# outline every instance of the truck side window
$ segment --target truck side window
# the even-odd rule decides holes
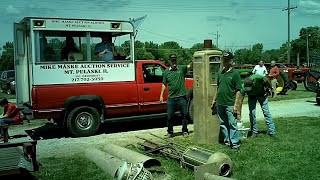
[[[144,82],[147,83],[161,83],[163,79],[162,80],[163,76],[162,75],[164,71],[164,69],[161,65],[157,64],[144,64],[143,66],[143,70]]]
[[[36,62],[54,62],[75,61],[87,61],[87,49],[86,32],[79,32],[47,31],[37,31],[35,38],[36,49]]]

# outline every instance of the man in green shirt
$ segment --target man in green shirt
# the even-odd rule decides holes
[[[186,99],[187,91],[185,84],[185,79],[187,71],[193,68],[193,62],[192,62],[187,66],[188,65],[183,65],[177,66],[177,56],[173,54],[169,56],[169,59],[170,67],[164,71],[163,76],[163,81],[160,99],[161,104],[163,101],[163,94],[166,88],[166,86],[168,86],[168,90],[167,111],[167,117],[168,115],[167,124],[168,128],[167,132],[168,132],[167,136],[169,137],[173,137],[173,126],[172,119],[175,114],[176,106],[180,106],[180,112],[183,119],[182,122],[182,131],[184,136],[188,135],[189,134],[187,126],[188,122],[186,118],[187,112],[187,103]]]
[[[217,82],[218,88],[214,96],[212,104],[213,108],[217,106],[217,110],[220,123],[220,127],[224,136],[224,141],[225,145],[236,151],[239,149],[239,141],[237,129],[237,125],[238,103],[240,98],[241,82],[240,75],[238,71],[232,67],[233,59],[233,55],[230,51],[223,54],[222,59],[224,68],[218,72]]]
[[[249,115],[250,119],[252,134],[253,138],[258,136],[258,129],[256,119],[256,104],[257,100],[259,102],[263,112],[267,126],[268,126],[268,133],[271,137],[275,137],[275,126],[272,120],[271,114],[269,110],[268,103],[268,96],[270,91],[271,85],[269,81],[266,77],[261,75],[256,74],[249,77],[244,80],[244,84],[242,86],[241,93],[242,97],[239,104],[240,110],[240,117],[241,115],[241,109],[243,101],[243,99],[246,93],[248,95]]]

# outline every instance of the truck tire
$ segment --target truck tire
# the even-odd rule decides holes
[[[190,123],[191,123],[195,122],[193,121],[194,119],[193,120],[194,111],[193,104],[194,106],[193,99],[193,98],[189,101],[188,106],[188,114]]]
[[[67,127],[68,131],[71,135],[76,137],[87,136],[93,135],[98,129],[100,125],[100,115],[97,109],[89,106],[81,106],[76,108],[75,108],[68,114],[67,119]]]
[[[289,79],[287,74],[282,71],[280,71],[280,74],[277,79],[278,83],[277,90],[278,93],[283,95],[286,94],[287,90],[288,92],[289,84]]]

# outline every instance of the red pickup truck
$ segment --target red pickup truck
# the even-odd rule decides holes
[[[162,84],[162,72],[168,67],[157,61],[144,60],[146,61],[136,61],[136,81],[120,82],[105,82],[82,84],[45,85],[33,86],[32,91],[32,100],[33,104],[31,108],[35,119],[52,118],[56,123],[62,127],[67,127],[68,131],[74,136],[88,136],[94,134],[98,129],[101,122],[109,120],[114,120],[122,118],[133,118],[137,116],[141,117],[150,118],[157,116],[166,116],[166,104],[159,102],[160,93]],[[193,86],[193,80],[186,77],[186,86],[189,91]],[[167,89],[164,96],[166,102],[167,94]],[[189,99],[191,92],[189,92]]]
[[[16,91],[16,101],[27,119],[53,119],[59,126],[67,128],[72,136],[88,136],[94,134],[98,129],[101,123],[107,120],[117,120],[125,118],[134,118],[162,116],[166,116],[166,104],[159,102],[162,83],[162,73],[168,67],[157,61],[137,61],[136,55],[135,40],[138,27],[143,18],[124,20],[82,19],[32,17],[26,17],[14,25],[14,48]],[[193,85],[193,79],[186,79],[186,84],[188,91]],[[123,45],[115,47],[115,43]],[[192,91],[188,92],[192,98]],[[166,92],[164,97],[168,97]]]

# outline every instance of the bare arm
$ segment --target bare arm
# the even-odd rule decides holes
[[[114,56],[118,56],[118,54],[115,48],[113,42],[111,45],[112,51]]]
[[[212,107],[215,105],[217,97],[217,94],[218,88],[217,88],[214,94],[212,102]]]
[[[238,121],[241,121],[242,108],[244,96],[241,96],[239,100],[238,109],[238,114],[237,112],[238,118],[237,116]]]
[[[238,113],[238,108],[240,97],[241,96],[240,91],[237,91],[236,96],[235,105],[234,103],[233,109],[233,113]]]
[[[162,87],[160,97],[160,102],[163,103],[163,94],[166,88],[166,85],[164,84],[162,84]]]
[[[102,57],[103,55],[107,53],[107,50],[102,51],[104,52],[99,52],[98,55],[98,57]]]
[[[193,69],[193,60],[187,67],[187,69],[188,71]]]

